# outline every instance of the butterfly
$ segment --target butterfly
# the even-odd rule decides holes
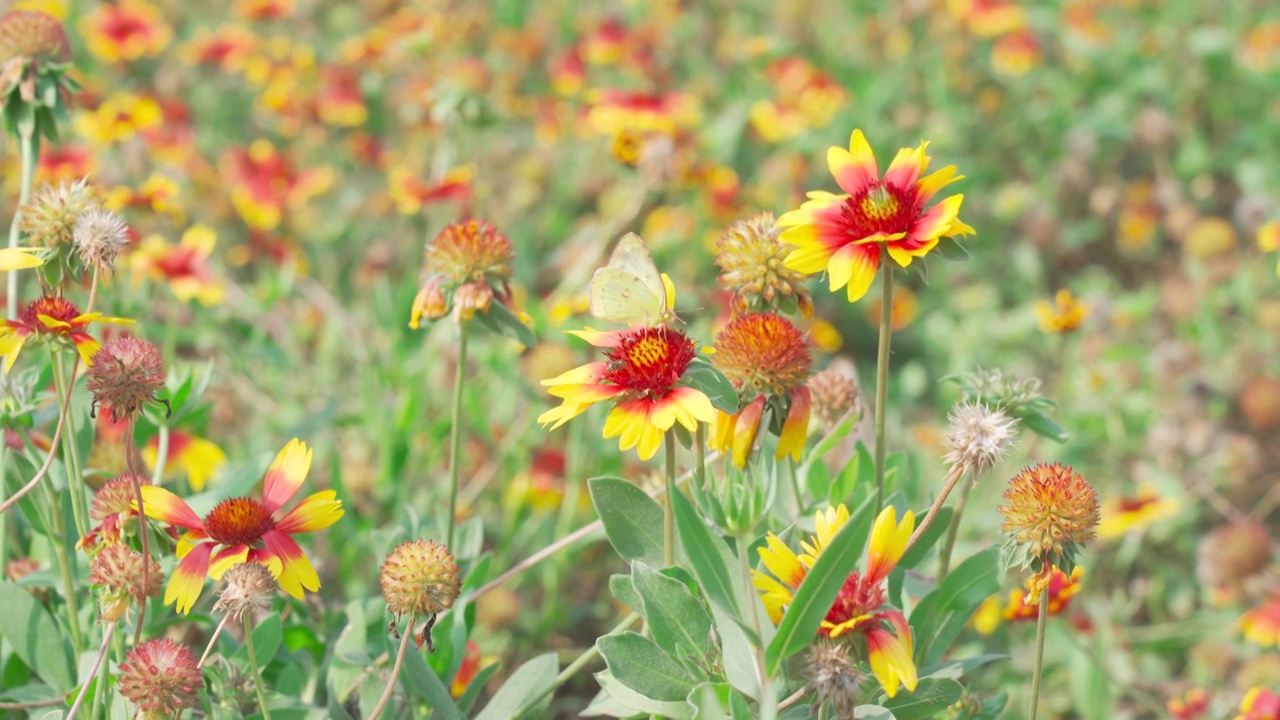
[[[619,241],[606,265],[595,271],[589,285],[590,313],[598,319],[631,325],[653,326],[677,319],[670,306],[674,301],[674,287],[668,277],[658,271],[641,238],[633,233],[629,233]]]

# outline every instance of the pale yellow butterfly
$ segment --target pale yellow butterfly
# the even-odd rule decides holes
[[[641,238],[633,233],[629,233],[618,242],[605,266],[595,271],[589,285],[590,313],[598,319],[631,325],[656,325],[676,318],[670,308],[674,295],[674,288],[669,279],[658,271]]]

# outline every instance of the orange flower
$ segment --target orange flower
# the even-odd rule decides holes
[[[30,342],[45,340],[72,343],[86,366],[91,365],[91,360],[101,344],[87,332],[88,325],[94,321],[120,325],[130,325],[135,322],[130,319],[103,316],[100,312],[82,314],[74,304],[64,298],[56,296],[43,296],[30,302],[21,308],[16,319],[4,321],[0,328],[0,355],[5,356],[5,373],[10,370],[24,346]]]
[[[827,273],[832,292],[846,287],[850,303],[865,296],[886,252],[897,265],[905,267],[934,248],[942,237],[973,234],[974,230],[957,218],[964,196],[954,195],[929,208],[927,204],[940,189],[962,178],[951,165],[921,178],[928,165],[925,142],[915,149],[901,149],[881,179],[874,155],[861,130],[853,131],[849,148],[831,147],[828,153],[828,167],[845,194],[837,195],[820,191],[809,192],[809,201],[778,218],[778,225],[784,228],[781,239],[797,248],[787,256],[785,266],[806,274]]]
[[[436,182],[423,182],[406,169],[401,167],[393,167],[388,173],[387,179],[391,198],[400,212],[406,215],[416,214],[426,205],[440,202],[457,201],[467,205],[472,201],[474,191],[473,186],[474,166],[467,165],[450,170]]]
[[[146,516],[185,529],[178,542],[177,554],[179,561],[166,588],[164,604],[175,603],[178,613],[187,614],[201,594],[206,576],[218,580],[231,567],[250,562],[266,564],[283,590],[300,600],[304,589],[314,592],[320,588],[319,577],[292,535],[328,528],[343,516],[342,503],[332,490],[312,494],[287,513],[280,512],[302,485],[310,468],[312,452],[304,443],[294,438],[279,453],[263,478],[263,499],[238,497],[221,501],[202,520],[185,502],[169,491],[155,486],[142,486],[144,512]]]
[[[267,140],[258,139],[247,149],[231,149],[224,157],[224,170],[229,183],[232,202],[245,223],[252,229],[272,230],[282,222],[286,210],[301,207],[311,198],[327,191],[333,185],[334,175],[328,168],[297,169],[291,160]]]
[[[198,224],[190,227],[184,232],[180,241],[176,245],[157,235],[151,235],[144,239],[132,256],[134,270],[141,276],[166,281],[174,295],[182,302],[199,301],[202,305],[209,306],[220,304],[224,297],[223,285],[214,277],[209,260],[217,240],[215,232],[208,226]]]
[[[1079,300],[1066,288],[1058,290],[1052,302],[1041,300],[1037,301],[1036,308],[1040,323],[1040,329],[1046,333],[1057,333],[1075,330],[1082,326],[1090,311],[1089,306]]]
[[[120,0],[113,4],[101,3],[81,21],[81,29],[89,51],[105,63],[130,62],[160,54],[170,42],[172,35],[169,25],[165,23],[158,9],[146,0]]]

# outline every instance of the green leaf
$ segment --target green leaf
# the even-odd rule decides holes
[[[998,548],[992,547],[974,555],[955,567],[939,585],[919,602],[912,612],[910,622],[914,632],[915,644],[914,658],[918,667],[927,668],[937,664],[950,645],[963,629],[981,603],[999,590]]]
[[[737,562],[723,542],[716,538],[682,493],[676,491],[671,498],[680,544],[704,594],[710,602],[719,606],[736,621],[741,621],[742,616],[738,593],[735,587],[732,568],[736,567]]]
[[[405,654],[403,677],[407,686],[424,700],[443,720],[465,720],[465,715],[454,702],[449,690],[439,676],[429,667],[420,651],[410,648]]]
[[[480,324],[498,334],[516,340],[528,348],[537,344],[537,339],[532,329],[517,317],[512,310],[500,302],[496,301],[491,303],[487,312],[478,312],[473,316]]]
[[[954,512],[952,506],[944,506],[939,511],[930,525],[916,543],[911,546],[898,563],[897,567],[907,569],[916,567],[944,534],[951,523]],[[915,516],[922,518],[924,513]],[[968,481],[962,478],[962,482]]]
[[[1005,654],[984,654],[961,659],[948,661],[935,666],[926,673],[922,671],[920,675],[922,679],[926,677],[958,679],[976,669],[992,662],[1010,658]]]
[[[516,717],[515,712],[527,698],[537,694],[551,685],[559,671],[558,659],[556,653],[547,653],[529,660],[518,668],[499,689],[475,720],[511,720]]]
[[[268,615],[253,630],[253,636],[255,655],[259,665],[259,669],[266,667],[274,657],[283,639],[282,623],[278,615]],[[242,645],[236,651],[232,659],[240,668],[248,670],[249,666],[248,654],[246,645]]]
[[[1027,410],[1020,419],[1024,427],[1041,436],[1060,444],[1067,442],[1070,437],[1069,433],[1043,412],[1037,409]]]
[[[660,701],[684,701],[696,683],[706,678],[692,678],[691,673],[665,653],[654,641],[633,632],[625,632],[617,635],[607,635],[598,639],[596,644],[614,678],[627,687],[648,698]]]
[[[727,685],[706,682],[697,686],[692,690],[687,698],[687,702],[694,710],[693,720],[723,720],[725,716],[724,708],[729,690]],[[722,700],[721,694],[725,696]]]
[[[716,632],[720,640],[724,672],[726,678],[734,689],[746,696],[755,699],[759,697],[759,675],[755,659],[756,655],[751,637],[754,633],[750,633],[737,621],[728,616],[726,612],[714,605],[711,607],[714,618]],[[772,623],[766,623],[762,630],[765,634],[765,641],[771,639]]]
[[[708,648],[711,620],[700,602],[688,589],[683,582],[660,573],[641,562],[635,562],[633,566],[633,583],[643,602],[644,615],[656,643],[675,658],[690,655],[701,658],[705,656]],[[622,677],[615,670],[614,677]]]
[[[737,392],[727,377],[704,357],[698,356],[690,365],[682,377],[679,385],[690,387],[701,391],[708,397],[715,408],[730,415],[738,410],[738,399]]]
[[[638,560],[653,566],[662,566],[664,562],[663,530],[663,508],[643,491],[630,482],[617,477],[599,477],[588,480],[590,495],[610,542],[621,557],[629,562]]]
[[[617,601],[622,603],[643,616],[644,610],[643,602],[633,583],[631,574],[612,574],[609,580],[609,586],[611,593]]]
[[[894,713],[882,706],[866,704],[868,705],[860,705],[855,708],[853,717],[857,720],[895,720]]]
[[[655,700],[637,692],[626,686],[607,670],[595,674],[596,681],[604,691],[617,702],[628,708],[633,708],[640,713],[647,713],[674,720],[693,720],[693,710],[683,698],[677,702]]]
[[[914,692],[908,692],[903,687],[893,699],[883,699],[883,706],[890,711],[897,720],[923,720],[939,713],[959,700],[963,693],[963,687],[956,680],[931,678],[920,680]]]
[[[803,580],[777,629],[777,633],[766,649],[766,667],[770,675],[776,674],[783,660],[809,645],[818,633],[822,620],[830,609],[841,587],[856,565],[871,527],[874,502],[869,498],[851,516],[820,554]]]
[[[3,581],[0,585],[0,608],[4,609],[4,622],[0,624],[0,632],[13,648],[19,658],[42,679],[61,692],[66,692],[77,686],[73,670],[71,647],[55,620],[50,616],[30,592],[11,582]]]
[[[940,239],[933,251],[945,260],[959,262],[970,260],[970,253],[958,239],[954,237],[946,237]]]

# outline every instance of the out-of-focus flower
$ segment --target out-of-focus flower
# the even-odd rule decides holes
[[[1095,491],[1079,472],[1060,463],[1042,464],[1026,467],[1012,479],[1003,495],[1006,503],[997,508],[1004,518],[1001,530],[1009,535],[1004,547],[1007,564],[1032,570],[1035,574],[1027,602],[1035,602],[1051,581],[1055,567],[1074,570],[1074,558],[1084,544],[1095,537],[1100,511]]]
[[[1183,254],[1203,261],[1221,257],[1234,250],[1238,242],[1237,232],[1233,224],[1225,218],[1211,216],[1197,219],[1187,231],[1183,241]]]
[[[94,174],[96,170],[96,162],[91,150],[88,147],[65,138],[61,145],[42,147],[39,156],[35,178],[37,182],[55,186],[65,182],[70,183]]]
[[[0,354],[5,356],[5,372],[9,371],[23,348],[30,342],[70,342],[78,352],[87,368],[91,366],[93,356],[98,350],[101,344],[87,333],[88,324],[95,322],[123,325],[131,325],[135,322],[130,319],[103,316],[100,312],[82,314],[74,304],[59,296],[43,296],[28,303],[21,308],[16,319],[4,321],[4,325],[0,327]]]
[[[557,95],[568,97],[578,95],[586,86],[586,69],[579,51],[574,47],[553,57],[548,70],[552,89]]]
[[[1142,532],[1161,520],[1176,514],[1180,508],[1180,504],[1176,499],[1162,496],[1154,487],[1147,485],[1139,488],[1134,496],[1113,497],[1103,501],[1101,505],[1101,519],[1098,529],[1098,539],[1105,541],[1113,540],[1133,532]]]
[[[421,618],[443,612],[452,606],[460,591],[461,577],[453,556],[446,547],[433,541],[419,539],[400,544],[386,558],[380,574],[380,582],[388,610],[396,616],[409,615]]]
[[[1041,64],[1043,57],[1040,41],[1035,34],[1027,30],[1020,30],[1003,35],[995,40],[992,49],[992,65],[998,73],[1011,77],[1020,77]]]
[[[1237,58],[1242,65],[1257,72],[1264,72],[1280,65],[1280,20],[1271,19],[1261,22],[1246,33],[1237,46]]]
[[[494,226],[482,220],[472,219],[447,225],[425,246],[422,273],[422,286],[412,306],[409,327],[417,329],[422,318],[435,319],[442,317],[453,309],[460,319],[468,319],[476,311],[487,312],[491,301],[496,297],[505,304],[510,295],[506,282],[510,275],[514,257],[509,240]]]
[[[621,22],[611,18],[603,21],[592,31],[584,36],[581,43],[582,55],[587,62],[596,65],[610,65],[619,63],[623,59],[630,37],[627,29]]]
[[[170,478],[179,475],[185,475],[192,490],[199,492],[205,488],[208,481],[226,461],[225,453],[218,445],[207,439],[177,430],[170,431],[165,467],[165,477]],[[154,435],[142,451],[142,455],[149,471],[153,471],[159,458],[159,437]]]
[[[808,275],[826,272],[832,292],[846,288],[850,303],[861,299],[869,289],[885,253],[898,265],[906,268],[916,258],[925,256],[944,237],[971,234],[975,231],[957,218],[964,196],[955,194],[926,209],[927,204],[939,190],[962,178],[951,165],[921,178],[928,165],[925,142],[915,149],[901,149],[881,179],[874,155],[861,130],[853,131],[849,148],[831,147],[828,153],[828,168],[846,194],[838,195],[820,191],[809,192],[810,200],[777,219],[783,229],[782,240],[797,247],[786,259],[786,266]]]
[[[971,33],[981,37],[993,37],[1022,29],[1026,24],[1025,12],[1022,6],[1013,0],[948,0],[948,6],[953,15],[962,20]]]
[[[717,241],[715,261],[721,272],[718,278],[719,284],[732,295],[732,301],[735,312],[800,311],[805,317],[812,316],[813,304],[802,275],[784,266],[784,259],[793,248],[780,240],[780,230],[772,213],[766,212],[731,225]]]
[[[1265,649],[1271,647],[1280,648],[1280,591],[1276,591],[1272,598],[1245,613],[1240,619],[1239,624],[1243,635],[1246,640]]]
[[[99,4],[81,20],[80,29],[90,52],[100,60],[107,63],[130,62],[157,55],[166,48],[172,38],[172,31],[155,6],[145,0],[120,0],[116,2]]]
[[[1170,699],[1166,704],[1167,711],[1177,720],[1197,720],[1207,715],[1209,708],[1209,695],[1203,688],[1192,688],[1181,694]]]
[[[260,37],[241,25],[225,25],[213,31],[203,30],[197,33],[196,37],[183,46],[181,56],[184,61],[193,65],[213,65],[226,72],[238,72],[244,69],[249,58],[257,52],[260,45]]]
[[[1036,579],[1031,577],[1022,588],[1011,590],[1002,606],[999,595],[988,598],[975,614],[973,621],[974,629],[984,635],[991,635],[1001,622],[1033,621],[1038,619],[1039,602],[1030,600],[1031,593],[1036,592]],[[1080,582],[1085,572],[1083,567],[1077,566],[1069,576],[1055,567],[1045,591],[1048,595],[1050,616],[1061,614],[1081,588]]]
[[[727,453],[731,450],[731,460],[739,467],[745,467],[767,408],[773,417],[768,427],[777,429],[779,437],[775,458],[780,459],[789,456],[796,461],[800,460],[808,434],[811,394],[806,384],[811,360],[805,336],[785,317],[772,313],[748,313],[730,322],[716,337],[712,359],[739,392],[740,409],[731,415],[718,410],[708,443],[712,448]]]
[[[773,88],[774,97],[753,102],[749,110],[749,117],[753,128],[766,142],[778,143],[796,136],[808,130],[824,128],[829,124],[840,107],[847,100],[848,94],[842,87],[806,59],[798,56],[791,56],[771,62],[764,72]]]
[[[1280,220],[1274,220],[1261,225],[1257,232],[1256,241],[1259,249],[1263,252],[1276,252],[1280,251]],[[1280,277],[1280,259],[1278,259],[1276,272]]]
[[[868,544],[868,557],[865,571],[850,573],[820,627],[820,635],[834,639],[853,632],[861,633],[867,641],[871,669],[889,697],[894,697],[901,686],[913,692],[917,685],[917,672],[912,657],[911,631],[901,611],[887,606],[882,584],[904,554],[914,527],[914,514],[908,510],[899,524],[894,507],[890,506],[881,511],[873,526]],[[849,519],[847,507],[841,505],[816,513],[817,534],[801,545],[804,552],[798,555],[770,531],[767,537],[767,547],[758,551],[769,574],[753,570],[753,582],[772,621],[779,623],[808,572],[839,530]]]
[[[479,646],[472,640],[468,639],[464,652],[463,659],[451,684],[451,694],[455,699],[462,697],[480,669],[482,658]]]
[[[218,581],[231,567],[249,562],[260,562],[267,566],[283,590],[300,600],[304,589],[314,592],[320,588],[319,578],[304,552],[293,539],[293,535],[328,528],[343,516],[342,503],[331,489],[312,494],[287,513],[281,512],[305,479],[311,465],[311,449],[295,438],[281,450],[264,477],[262,499],[236,497],[221,501],[202,519],[182,500],[167,490],[154,486],[142,487],[143,509],[147,516],[184,529],[179,539],[177,553],[179,561],[167,586],[164,601],[166,605],[176,601],[176,610],[182,614],[188,613],[202,592],[206,575]]]
[[[137,416],[145,405],[156,402],[156,393],[165,387],[166,371],[159,349],[153,344],[129,335],[118,335],[108,340],[94,355],[94,364],[87,369],[86,387],[92,395],[95,408],[109,412],[113,421]]]
[[[322,73],[323,82],[316,98],[316,111],[322,122],[335,127],[353,128],[364,124],[368,117],[368,111],[360,86],[359,74],[350,69],[337,66],[325,67]]]
[[[639,327],[623,331],[601,332],[589,329],[569,332],[596,347],[606,348],[606,360],[587,364],[542,382],[550,394],[562,399],[562,404],[540,415],[537,422],[554,430],[598,402],[612,401],[616,404],[605,421],[603,438],[620,437],[620,449],[625,451],[635,447],[642,461],[651,458],[661,444],[664,434],[678,422],[692,433],[698,422],[713,422],[716,412],[708,397],[699,390],[678,384],[697,356],[694,343],[681,332],[664,325],[655,327]]]
[[[1054,301],[1038,300],[1036,304],[1036,310],[1042,332],[1049,333],[1069,332],[1080,328],[1090,312],[1089,306],[1075,297],[1069,290],[1064,288],[1055,293]]]
[[[562,450],[551,448],[540,448],[533,451],[531,459],[525,467],[517,472],[504,491],[504,500],[516,508],[528,507],[535,513],[550,512],[560,507],[564,499],[565,454]]]
[[[1141,180],[1130,184],[1126,189],[1122,198],[1120,211],[1117,221],[1117,243],[1121,248],[1131,251],[1139,251],[1149,246],[1153,240],[1159,227],[1160,207],[1156,200],[1154,183],[1148,180]]]
[[[918,314],[919,303],[915,293],[910,288],[903,286],[895,286],[893,290],[890,314],[890,326],[893,332],[897,332],[906,328],[912,323]],[[865,315],[871,323],[879,323],[883,304],[882,297],[871,297],[865,307]]]
[[[1250,689],[1243,697],[1239,707],[1240,713],[1234,720],[1280,720],[1280,694],[1261,686],[1257,686]]]
[[[817,425],[810,430],[819,429],[824,433],[832,432],[845,414],[859,406],[860,401],[857,380],[853,375],[833,366],[825,369],[811,376],[807,382],[811,396],[811,420]]]
[[[71,58],[71,47],[64,26],[58,18],[48,13],[30,9],[11,9],[0,15],[0,65],[5,68],[0,77],[20,80],[25,72],[24,65],[29,62],[58,64],[69,62]],[[0,91],[7,91],[7,87],[0,81]]]
[[[146,208],[158,213],[164,213],[180,221],[183,214],[176,200],[179,193],[179,184],[167,176],[154,172],[136,189],[128,186],[116,186],[107,193],[104,204],[108,209],[117,211],[136,208]]]
[[[90,565],[89,583],[100,588],[100,617],[102,622],[109,623],[120,620],[129,608],[131,599],[135,604],[140,604],[145,598],[158,596],[162,578],[160,567],[155,561],[122,543],[117,542],[104,545],[93,558]],[[144,574],[144,564],[148,566]]]
[[[648,93],[609,88],[589,91],[586,96],[587,109],[584,122],[590,132],[614,139],[616,154],[625,161],[624,155],[631,155],[631,164],[638,163],[651,145],[664,143],[669,144],[678,133],[697,126],[702,117],[697,103],[691,95],[678,92]],[[617,145],[620,140],[635,147],[633,152],[619,154]]]
[[[258,22],[263,21],[281,19],[289,16],[294,8],[294,0],[235,0],[234,8],[237,15],[245,20]]]
[[[438,182],[423,182],[405,168],[393,166],[387,174],[389,193],[398,210],[403,214],[410,215],[418,213],[424,206],[440,202],[457,201],[465,204],[470,202],[474,193],[473,185],[474,167],[469,165],[451,169]]]
[[[844,339],[838,328],[832,323],[822,318],[814,318],[809,330],[812,343],[817,349],[828,354],[834,354],[842,348]]]
[[[125,141],[140,132],[160,126],[163,117],[160,105],[152,98],[119,91],[109,96],[95,110],[78,113],[73,120],[73,126],[79,135],[99,145],[104,145]]]
[[[207,225],[197,224],[188,228],[176,244],[170,242],[159,235],[151,235],[143,239],[137,249],[130,257],[136,277],[148,277],[153,280],[166,282],[173,294],[182,302],[196,301],[205,306],[219,305],[224,299],[224,289],[222,283],[215,277],[209,261],[217,240],[215,231]]]
[[[253,142],[248,149],[236,148],[228,151],[223,157],[223,167],[229,183],[232,202],[240,216],[251,229],[273,230],[283,221],[286,210],[300,208],[313,197],[328,191],[334,181],[334,174],[327,168],[297,169],[289,158],[268,141],[260,139]]]
[[[195,657],[188,648],[165,638],[156,638],[142,642],[127,653],[125,662],[119,667],[117,690],[126,698],[136,705],[143,717],[175,717],[184,710],[195,706],[199,700],[199,691],[203,685],[202,676]]]

